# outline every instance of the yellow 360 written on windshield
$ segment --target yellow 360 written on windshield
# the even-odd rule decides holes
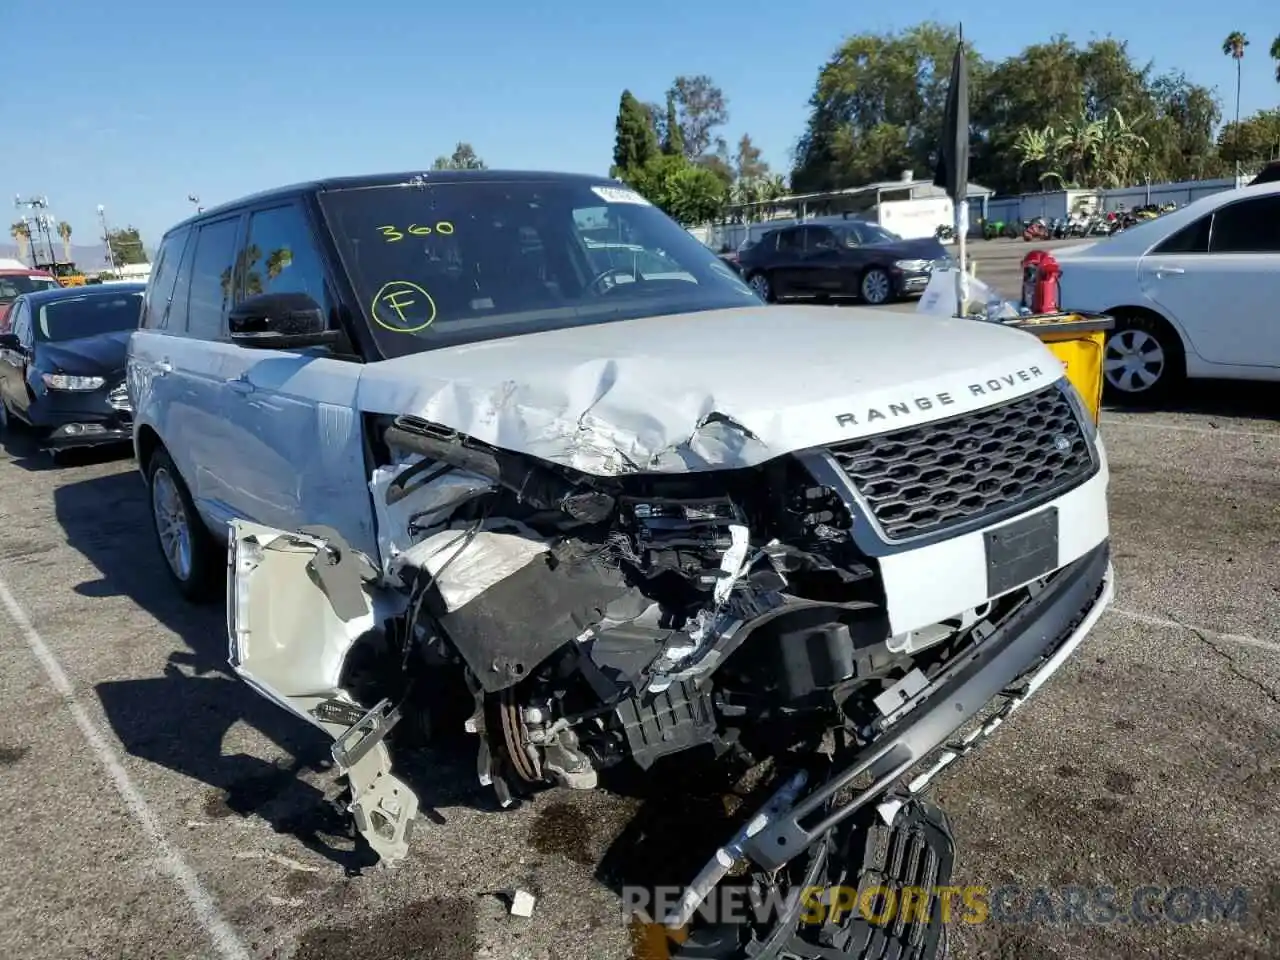
[[[419,236],[426,236],[434,233],[442,235],[450,235],[454,233],[454,225],[448,221],[440,221],[432,225],[410,224],[402,230],[394,225],[385,225],[377,227],[387,242],[396,242],[404,239],[406,235]]]

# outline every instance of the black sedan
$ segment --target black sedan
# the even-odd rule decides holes
[[[906,240],[873,223],[852,219],[829,223],[809,223],[779,228],[764,235],[759,242],[739,251],[740,272],[762,298],[770,302],[794,298],[857,298],[868,304],[880,305],[908,295],[922,293],[927,286],[934,266],[951,262],[948,253],[936,237]]]
[[[139,323],[145,283],[123,283],[85,287],[63,288],[20,296],[12,306],[9,331],[0,335],[0,431],[17,421],[35,430],[42,448],[56,452],[70,448],[131,441],[132,417],[125,382],[126,349],[129,336]]]

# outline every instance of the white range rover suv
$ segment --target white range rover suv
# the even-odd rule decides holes
[[[976,744],[1040,686],[1090,631],[1112,596],[1105,451],[1094,422],[1051,353],[1033,336],[994,324],[878,311],[764,305],[728,266],[656,208],[616,181],[582,176],[476,171],[355,178],[299,185],[207,211],[165,235],[128,361],[137,459],[148,485],[159,543],[179,590],[196,599],[225,576],[230,665],[259,693],[330,734],[358,829],[384,860],[404,857],[419,799],[392,767],[393,750],[426,732],[445,688],[463,695],[481,776],[505,803],[545,783],[587,789],[617,763],[659,772],[667,755],[703,747],[722,762],[770,760],[785,797],[739,846],[765,885],[792,870],[817,878],[831,838],[874,810],[891,824],[937,771]],[[671,269],[642,272],[640,252]]]

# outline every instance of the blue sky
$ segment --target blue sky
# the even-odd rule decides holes
[[[166,227],[191,212],[190,192],[209,205],[267,187],[323,175],[420,168],[461,140],[470,141],[490,166],[606,173],[611,160],[613,120],[622,88],[656,101],[678,73],[709,73],[729,97],[729,141],[748,131],[775,167],[786,170],[819,66],[847,34],[885,30],[932,18],[963,22],[966,36],[988,57],[1003,57],[1059,31],[1085,42],[1091,33],[1129,39],[1135,53],[1218,89],[1231,113],[1235,66],[1219,52],[1222,37],[1237,28],[1253,40],[1245,62],[1243,112],[1278,105],[1280,92],[1267,50],[1279,25],[1272,2],[1248,0],[1220,7],[1197,0],[1162,0],[1154,17],[1150,3],[1080,0],[1066,4],[995,0],[861,5],[844,0],[741,0],[729,4],[666,0],[608,3],[573,0],[482,0],[472,3],[395,0],[215,0],[118,0],[114,2],[5,0],[0,17],[0,63],[4,63],[8,141],[0,156],[0,192],[49,195],[55,215],[72,223],[75,242],[92,242],[100,202],[113,226],[133,222],[152,246]]]

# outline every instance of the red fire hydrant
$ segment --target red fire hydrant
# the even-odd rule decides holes
[[[1032,250],[1022,260],[1023,279],[1022,292],[1022,304],[1038,315],[1056,313],[1059,309],[1059,280],[1061,276],[1061,267],[1051,253],[1043,250]]]

